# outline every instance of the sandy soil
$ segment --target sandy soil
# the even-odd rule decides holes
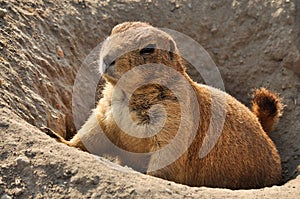
[[[101,1],[85,0],[63,1],[4,0],[0,2],[0,159],[0,198],[7,198],[102,198],[172,198],[195,197],[221,198],[225,197],[240,198],[297,198],[300,194],[300,125],[299,121],[300,113],[300,3],[296,0],[251,0],[228,1],[224,0],[201,1],[193,0],[144,1],[140,0],[116,1]],[[274,132],[270,135],[278,149],[282,160],[284,181],[282,185],[256,190],[235,190],[188,187],[141,174],[111,163],[106,160],[57,143],[38,129],[44,125],[68,138],[74,134],[75,130],[72,113],[72,89],[76,74],[86,57],[93,48],[107,37],[112,27],[120,22],[133,20],[147,21],[155,26],[173,29],[183,33],[198,41],[209,53],[218,66],[224,81],[227,92],[249,106],[251,89],[264,86],[281,94],[286,105],[283,116]],[[188,71],[196,81],[200,76],[192,67]]]

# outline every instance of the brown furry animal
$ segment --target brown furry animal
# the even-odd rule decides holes
[[[202,186],[240,189],[258,188],[279,184],[281,177],[281,169],[280,158],[273,143],[266,133],[272,130],[281,113],[282,106],[278,97],[265,89],[257,90],[253,100],[253,112],[234,98],[220,90],[196,83],[188,76],[174,41],[169,35],[145,23],[137,22],[126,22],[116,26],[102,48],[102,70],[106,83],[102,98],[87,121],[71,140],[67,141],[54,132],[48,131],[49,135],[70,146],[101,155],[118,156],[122,164],[130,166],[142,172],[165,179],[192,186]],[[149,84],[134,88],[135,82],[150,80]],[[137,66],[154,63],[151,70]],[[129,71],[133,71],[120,85],[118,84]],[[165,77],[165,85],[159,85],[160,77]],[[154,64],[162,64],[167,67],[162,69]],[[178,128],[183,133],[177,137]],[[160,119],[164,119],[163,125],[160,127]],[[196,129],[195,134],[191,134],[193,129]],[[157,130],[157,134],[150,133]],[[173,159],[178,152],[179,156]],[[182,147],[184,151],[179,153]],[[207,152],[202,151],[209,148]],[[164,167],[159,167],[165,163]],[[182,94],[179,98],[178,93]],[[103,135],[99,132],[103,131]]]

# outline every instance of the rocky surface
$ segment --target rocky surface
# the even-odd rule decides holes
[[[135,0],[102,1],[84,0],[63,1],[1,0],[0,5],[0,160],[0,198],[85,198],[89,197],[100,198],[119,197],[123,198],[146,197],[157,198],[208,197],[221,198],[225,197],[252,198],[297,198],[300,194],[300,179],[299,175],[300,155],[299,119],[300,115],[300,3],[296,0],[275,0],[271,1],[261,0],[206,1],[188,0],[149,1]],[[281,94],[286,105],[283,116],[274,132],[270,135],[278,149],[282,160],[284,181],[282,185],[256,190],[233,190],[188,187],[141,174],[113,164],[103,159],[57,143],[39,130],[40,126],[47,126],[66,137],[71,137],[75,131],[72,112],[72,91],[75,77],[80,67],[93,48],[107,37],[112,27],[120,22],[133,20],[147,21],[155,26],[177,30],[193,38],[206,49],[218,66],[225,84],[226,91],[249,106],[251,89],[264,86]],[[194,79],[199,79],[200,74],[190,67],[189,72]]]

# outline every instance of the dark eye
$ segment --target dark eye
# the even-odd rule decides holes
[[[156,45],[154,44],[150,44],[148,45],[142,49],[140,51],[141,56],[143,54],[152,54],[154,51],[156,47]]]
[[[104,64],[108,67],[111,66],[115,65],[116,62],[117,61],[112,58],[108,56],[105,56],[103,59]]]
[[[116,61],[115,60],[113,61],[108,65],[111,66],[115,65]]]

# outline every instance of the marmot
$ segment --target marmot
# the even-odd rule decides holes
[[[86,122],[70,142],[48,129],[48,134],[60,142],[93,153],[95,148],[97,154],[117,156],[123,165],[127,165],[148,174],[168,180],[192,186],[203,186],[236,189],[260,188],[278,184],[281,179],[281,163],[276,147],[267,134],[271,131],[281,114],[282,108],[281,100],[278,96],[263,88],[256,90],[252,105],[253,112],[234,98],[226,93],[208,86],[194,82],[187,74],[180,54],[172,37],[166,33],[146,23],[140,22],[125,22],[113,28],[111,35],[104,43],[101,52],[101,69],[106,82],[102,98]],[[134,71],[134,76],[127,79],[126,83],[116,88],[118,82],[124,74],[138,66],[152,63],[164,65],[177,72],[167,80],[168,85],[176,90],[170,89],[166,86],[153,83],[141,86],[128,96],[125,91],[131,85],[131,81],[143,81],[147,79],[154,79],[160,76],[168,76],[164,70],[154,72],[150,74],[141,70]],[[181,125],[184,135],[180,139],[175,148],[186,144],[190,138],[191,141],[184,152],[175,160],[162,168],[152,170],[148,168],[156,168],[156,163],[168,158],[168,154],[172,156],[172,148],[166,154],[158,153],[152,156],[151,153],[170,145]],[[165,115],[166,119],[157,134],[138,137],[134,136],[118,126],[119,122],[126,126],[129,119],[124,116],[126,111],[120,105],[130,97],[127,110],[136,128],[144,129],[146,135],[155,124],[155,118]],[[221,133],[209,152],[203,157],[199,157],[200,150],[210,127],[214,136],[213,132],[221,129]],[[223,126],[210,126],[212,118],[211,107],[219,104],[225,99],[224,110],[216,108],[216,110],[224,111],[225,115]],[[191,110],[191,114],[183,119],[180,100],[176,95],[178,91],[183,92],[184,105]],[[184,132],[188,127],[197,125],[196,133],[191,140],[189,132]],[[181,84],[179,75],[185,78],[192,90],[188,91]],[[123,150],[138,154],[149,153],[149,156],[131,156],[121,151]],[[118,152],[106,144],[107,140],[113,143],[118,148],[122,149]],[[112,40],[112,36],[123,33],[121,39]],[[195,123],[193,116],[196,110],[200,120]],[[105,135],[102,139],[98,134],[102,129]],[[215,95],[215,105],[211,104],[213,95]],[[125,49],[125,53],[118,54],[118,52]],[[196,98],[192,99],[192,91]],[[127,129],[134,129],[130,125]]]

